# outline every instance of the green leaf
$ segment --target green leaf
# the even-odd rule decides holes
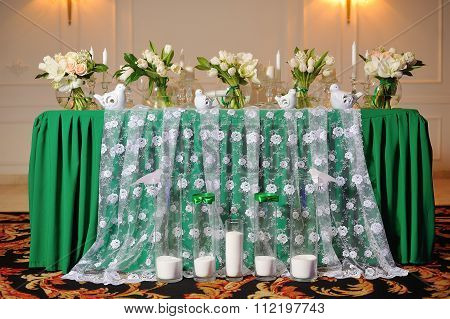
[[[296,46],[294,50],[294,54],[296,54],[301,50]]]
[[[202,57],[197,57],[197,59],[200,65],[207,67],[208,67],[209,70],[212,67],[210,63],[206,58]]]
[[[100,72],[98,73],[105,72],[108,70],[108,66],[103,64],[95,64],[94,68],[93,69],[94,72]]]
[[[36,79],[45,78],[48,74],[46,71],[45,73],[39,74],[34,78]]]
[[[174,50],[170,50],[172,51],[166,56],[164,60],[167,66],[170,63],[174,56]]]
[[[144,73],[145,71],[145,75],[146,75],[150,78],[155,79],[159,77],[159,76],[156,72],[149,70],[145,70]]]
[[[128,85],[133,82],[139,79],[142,75],[137,72],[133,72],[125,81],[125,85]]]
[[[136,65],[137,58],[132,54],[130,53],[124,53],[124,59],[131,67],[135,65]]]
[[[247,85],[248,82],[243,78],[239,78],[239,85]]]
[[[320,58],[316,62],[314,65],[315,70],[316,69],[319,69],[320,72],[320,69],[324,66],[322,65],[325,59],[328,54],[328,51],[326,51],[326,52],[322,54]]]
[[[403,75],[409,76],[413,76],[413,74],[409,71],[403,71],[403,73],[402,71]]]
[[[196,65],[195,68],[199,70],[206,71],[211,69],[211,68],[206,66],[200,65]]]
[[[156,54],[156,49],[151,41],[149,41],[149,47],[152,52]]]

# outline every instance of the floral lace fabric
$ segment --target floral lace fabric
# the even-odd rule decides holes
[[[408,275],[406,270],[396,267],[391,254],[366,167],[361,136],[361,119],[359,110],[329,110],[321,108],[298,110],[261,110],[252,106],[241,110],[214,110],[201,111],[172,108],[161,110],[137,110],[105,111],[100,178],[98,229],[97,240],[77,264],[64,278],[106,284],[116,284],[155,280],[155,259],[163,251],[182,258],[184,277],[192,277],[194,254],[214,254],[219,276],[224,275],[225,247],[224,223],[229,218],[241,218],[244,223],[244,255],[245,275],[254,271],[255,244],[268,238],[275,239],[275,247],[265,246],[268,254],[276,254],[278,275],[289,275],[289,257],[295,253],[316,250],[320,274],[340,278],[364,276],[369,279]],[[254,200],[255,192],[277,193],[280,198],[273,213],[268,214],[268,210]],[[157,169],[162,169],[161,180],[157,185],[134,184],[137,179]],[[215,203],[195,205],[191,196],[201,192],[213,192],[216,197]],[[337,182],[314,181],[309,172],[311,168],[332,176]]]

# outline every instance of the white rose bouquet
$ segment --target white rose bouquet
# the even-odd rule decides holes
[[[327,51],[320,56],[315,54],[315,49],[310,49],[300,50],[297,46],[294,51],[294,57],[290,59],[288,63],[290,67],[294,82],[294,86],[297,92],[297,107],[299,108],[312,107],[308,92],[311,83],[316,79],[317,76],[322,75],[325,77],[329,76],[332,72],[331,67],[335,62],[334,57],[330,56]]]
[[[63,55],[60,52],[52,57],[48,56],[44,57],[43,62],[39,64],[38,68],[44,72],[36,76],[36,79],[45,78],[52,81],[53,88],[63,93],[70,93],[69,102],[65,105],[76,110],[83,110],[94,104],[93,100],[83,92],[82,86],[84,81],[90,79],[95,72],[105,72],[109,69],[106,65],[97,63],[93,60],[91,55],[87,50],[82,50],[78,52],[69,52]]]
[[[145,76],[149,78],[149,93],[151,96],[154,86],[157,88],[156,93],[158,101],[163,107],[171,106],[170,98],[167,93],[167,86],[170,72],[177,74],[181,74],[181,66],[172,62],[174,55],[174,51],[171,45],[167,44],[159,54],[150,40],[149,44],[149,48],[144,51],[141,58],[138,58],[134,55],[130,53],[124,53],[124,59],[127,63],[118,70],[114,75],[127,85],[139,79],[140,77]]]
[[[209,61],[203,57],[197,57],[198,63],[196,69],[208,71],[208,76],[216,76],[225,84],[229,85],[229,89],[227,90],[226,97],[222,99],[222,103],[225,107],[233,109],[239,109],[244,107],[245,103],[245,97],[242,92],[241,85],[247,85],[250,81],[256,84],[260,83],[257,77],[257,68],[258,60],[253,58],[253,54],[241,52],[236,54],[221,50],[223,51],[219,51],[219,56],[211,58]]]
[[[365,62],[364,68],[366,75],[374,77],[381,82],[374,92],[371,103],[374,108],[391,109],[391,100],[396,94],[399,79],[401,79],[404,75],[408,76],[412,76],[412,71],[425,65],[422,61],[416,59],[414,54],[410,52],[402,53],[397,53],[394,48],[387,50],[381,47],[371,51],[367,57],[360,56]]]

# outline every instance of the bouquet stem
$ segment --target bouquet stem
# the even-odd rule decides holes
[[[379,86],[375,89],[374,94],[372,98],[372,105],[374,108],[385,109],[391,109],[391,103],[392,97],[396,94],[398,83],[398,79],[394,78],[378,78],[380,82]]]
[[[89,108],[93,103],[92,99],[90,97],[86,97],[81,87],[80,87],[71,90],[71,94],[70,96],[73,100],[72,110],[85,110]]]

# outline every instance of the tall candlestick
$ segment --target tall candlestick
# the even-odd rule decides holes
[[[103,64],[107,65],[107,50],[105,47],[103,51],[102,62]]]
[[[369,81],[369,77],[367,73],[365,72],[364,71],[365,75],[365,82],[368,82]],[[369,53],[368,50],[366,50],[365,55],[365,56],[366,62],[369,57]]]
[[[357,76],[356,63],[356,57],[357,55],[356,50],[357,52],[356,46],[356,42],[354,41],[352,45],[352,79],[355,80],[356,80]]]
[[[180,56],[179,63],[182,68],[184,67],[185,59],[184,53],[184,49],[182,48],[180,51]]]
[[[90,52],[89,50],[92,60],[94,60],[94,51],[92,45],[90,48]]]

